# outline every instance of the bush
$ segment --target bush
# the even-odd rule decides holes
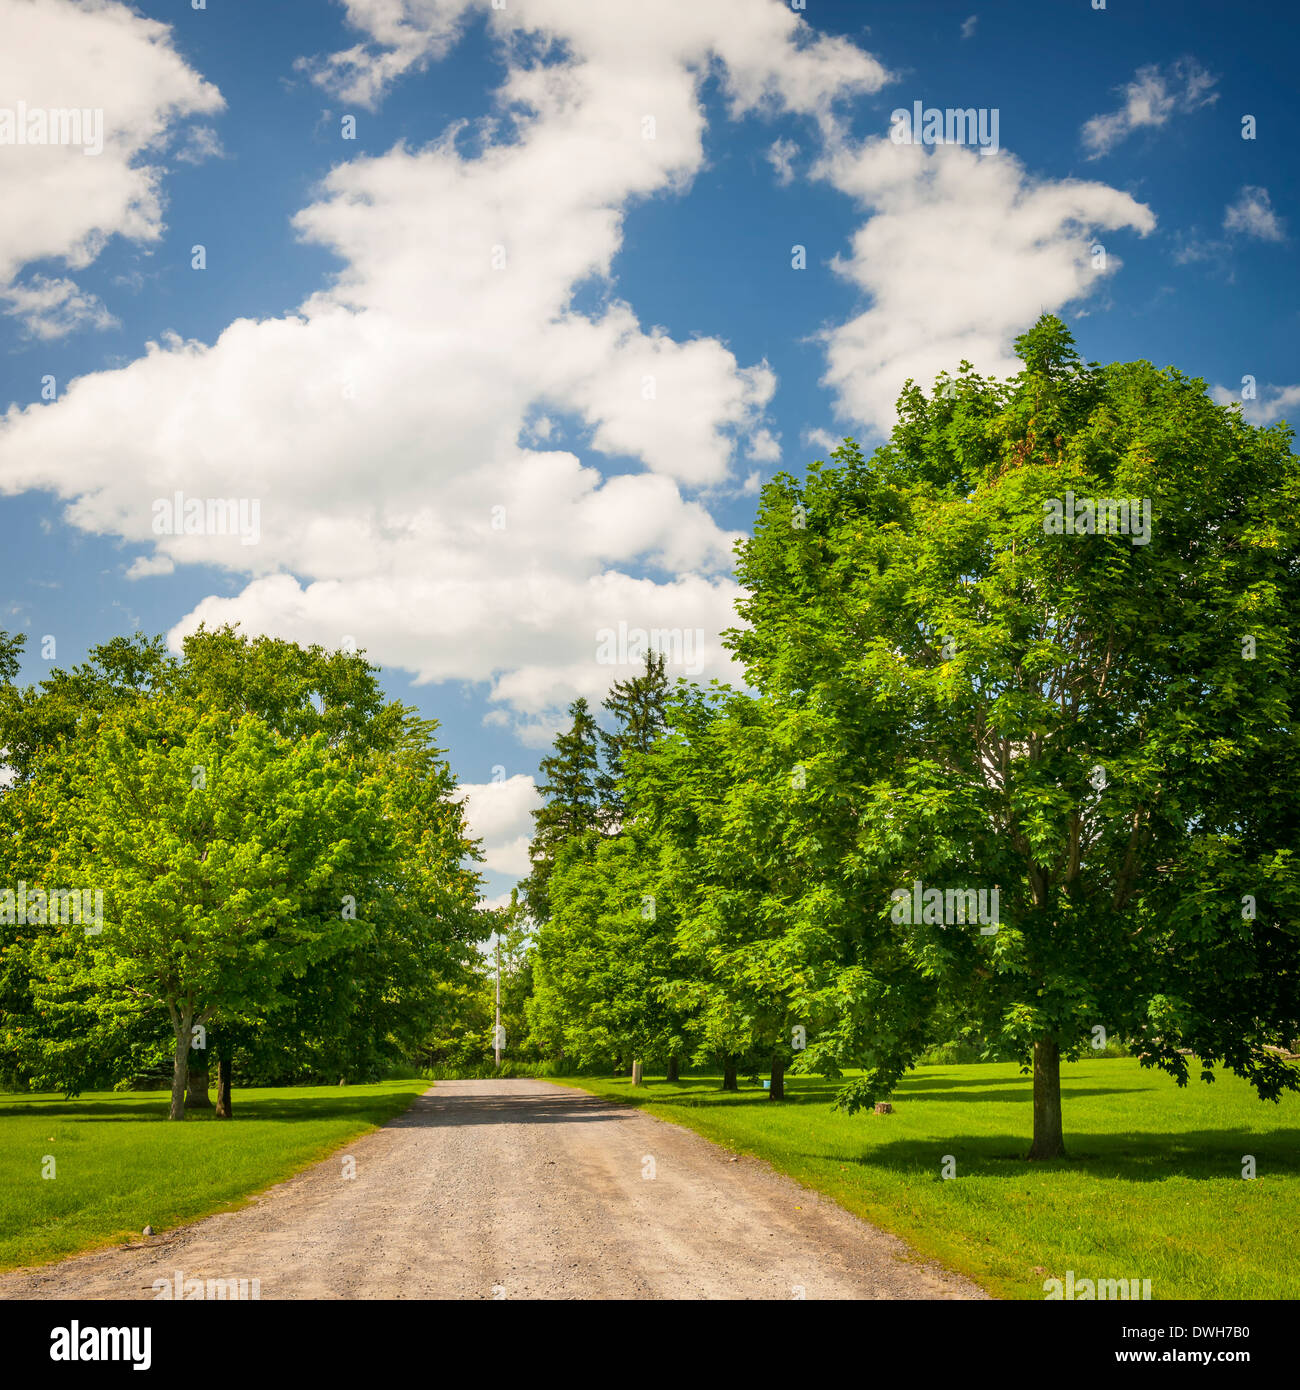
[[[990,1058],[977,1044],[964,1040],[955,1040],[932,1046],[918,1057],[916,1065],[961,1065],[992,1061],[1016,1061],[1016,1057],[1009,1055],[998,1055]],[[1120,1039],[1109,1038],[1105,1048],[1098,1050],[1088,1049],[1084,1056],[1089,1059],[1103,1057],[1128,1057],[1134,1054],[1129,1045]]]
[[[957,1065],[973,1063],[981,1060],[980,1051],[975,1045],[962,1041],[952,1041],[935,1045],[922,1054],[917,1060],[917,1065]]]

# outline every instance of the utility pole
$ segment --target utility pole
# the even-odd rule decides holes
[[[494,1054],[496,1070],[500,1071],[501,1061],[501,972],[500,949],[500,936],[499,931],[496,935],[496,1002],[494,1040]]]

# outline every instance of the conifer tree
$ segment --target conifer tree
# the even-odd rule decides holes
[[[622,784],[627,772],[629,755],[646,755],[665,726],[665,701],[669,690],[665,668],[666,658],[662,652],[646,652],[644,672],[627,680],[615,682],[602,706],[618,721],[614,732],[600,731],[600,742],[605,762],[598,781],[604,825],[607,830],[617,829],[626,812],[627,798]]]
[[[585,699],[579,698],[570,705],[571,727],[556,737],[553,753],[539,764],[544,780],[538,789],[547,802],[533,813],[536,830],[529,850],[533,870],[523,886],[529,912],[535,922],[542,922],[550,915],[547,888],[560,848],[577,837],[598,828],[601,818],[598,782],[600,775],[598,744],[599,729]]]

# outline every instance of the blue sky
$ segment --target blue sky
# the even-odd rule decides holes
[[[0,0],[0,107],[102,109],[105,150],[0,143],[0,494],[7,559],[0,626],[30,634],[24,678],[42,677],[41,637],[55,635],[60,665],[120,632],[174,633],[214,619],[331,646],[350,638],[384,666],[387,689],[437,718],[490,854],[489,891],[501,894],[522,870],[536,763],[565,703],[627,673],[596,661],[596,633],[615,623],[707,634],[702,676],[729,674],[715,637],[730,610],[729,544],[751,521],[756,486],[779,468],[799,469],[842,435],[878,441],[900,382],[970,357],[983,371],[1008,368],[1010,340],[1046,308],[1068,319],[1087,358],[1171,361],[1228,397],[1253,376],[1252,419],[1279,419],[1298,406],[1294,7],[1151,0],[880,5],[830,0],[643,0],[633,7],[576,0],[297,0],[210,0],[206,7]],[[262,523],[256,545],[227,536],[156,535],[154,503],[179,491],[192,498],[258,498]],[[916,103],[997,112],[998,149],[890,142],[890,112]]]

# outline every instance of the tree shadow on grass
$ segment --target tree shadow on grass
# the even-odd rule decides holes
[[[1177,1177],[1204,1181],[1242,1178],[1242,1156],[1254,1156],[1260,1176],[1300,1176],[1300,1130],[1290,1129],[1261,1133],[1244,1130],[1210,1130],[1167,1132],[1132,1131],[1123,1134],[1065,1133],[1066,1157],[1049,1161],[1024,1159],[1031,1140],[1028,1133],[884,1141],[859,1157],[807,1152],[807,1156],[830,1162],[885,1169],[940,1180],[943,1157],[952,1155],[962,1177],[1021,1179],[1040,1172],[1070,1173],[1131,1182],[1159,1182]]]
[[[874,1146],[858,1157],[804,1148],[803,1157],[831,1163],[881,1168],[939,1180],[943,1156],[953,1154],[961,1175],[1019,1179],[1036,1172],[1073,1172],[1102,1178],[1154,1183],[1177,1177],[1199,1180],[1242,1179],[1243,1156],[1254,1156],[1260,1176],[1300,1176],[1300,1130],[1211,1129],[1162,1131],[1070,1132],[1067,1109],[1066,1157],[1053,1161],[1026,1160],[1031,1141],[1032,1078],[1026,1077],[1024,1088],[979,1091],[977,1080],[952,1082],[952,1086],[973,1088],[966,1094],[946,1094],[941,1079],[916,1078],[902,1083],[895,1095],[903,1103],[911,1091],[922,1091],[915,1099],[1011,1101],[1025,1104],[1025,1130],[1017,1133],[966,1135],[929,1139],[883,1138],[879,1129],[869,1134]],[[764,1091],[721,1092],[714,1080],[688,1078],[674,1086],[652,1081],[640,1092],[629,1091],[617,1098],[649,1110],[659,1107],[707,1108],[830,1103],[840,1082],[787,1078],[792,1088],[785,1102],[772,1103]],[[1063,1081],[1063,1098],[1145,1093],[1159,1087],[1087,1087]]]
[[[242,1100],[236,1088],[232,1097],[235,1124],[240,1120],[306,1121],[346,1117],[367,1117],[378,1123],[391,1117],[409,1103],[408,1096],[394,1097],[391,1104],[376,1096],[352,1096],[308,1097],[289,1099],[262,1098]],[[156,1100],[131,1103],[121,1101],[41,1099],[15,1104],[0,1105],[0,1121],[12,1117],[33,1117],[45,1120],[75,1119],[81,1122],[118,1122],[166,1120],[170,1103],[169,1096],[163,1094]],[[187,1109],[184,1123],[216,1123],[214,1109]]]
[[[1032,1083],[1028,1078],[1024,1087],[961,1092],[937,1089],[917,1094],[904,1082],[893,1094],[893,1099],[901,1103],[911,1098],[919,1100],[940,1100],[945,1103],[974,1103],[1027,1102],[1032,1100]],[[1089,1087],[1069,1085],[1063,1080],[1061,1090],[1064,1103],[1072,1098],[1138,1094],[1156,1090],[1156,1087]]]
[[[335,1095],[279,1098],[273,1094],[243,1099],[237,1087],[233,1094],[234,1119],[230,1123],[265,1121],[296,1123],[345,1118],[402,1127],[504,1123],[547,1124],[562,1122],[608,1121],[619,1117],[611,1100],[576,1089],[556,1087],[554,1094],[515,1090],[505,1078],[497,1088],[470,1094],[437,1088],[429,1094],[383,1096]],[[7,1117],[38,1118],[47,1122],[73,1118],[82,1124],[167,1121],[170,1094],[160,1093],[145,1100],[33,1097],[30,1101],[0,1105],[0,1123]],[[216,1120],[213,1109],[187,1110],[184,1124],[228,1123]]]
[[[648,1107],[658,1104],[692,1105],[831,1104],[844,1082],[840,1080],[787,1076],[785,1101],[772,1103],[767,1090],[743,1084],[739,1092],[723,1092],[717,1080],[687,1078],[670,1086],[662,1080],[648,1079],[642,1088],[625,1087],[616,1098]],[[968,1103],[1029,1102],[1032,1098],[1032,1077],[1025,1075],[1023,1085],[1008,1087],[1004,1079],[968,1079],[925,1078],[905,1079],[891,1095],[901,1103],[909,1098]],[[1141,1093],[1158,1089],[1153,1086],[1087,1086],[1071,1084],[1066,1077],[1061,1084],[1064,1099]]]
[[[392,1123],[394,1127],[435,1126],[456,1127],[495,1124],[518,1124],[537,1125],[617,1121],[626,1114],[626,1109],[610,1099],[577,1089],[557,1087],[554,1095],[534,1092],[512,1093],[507,1087],[499,1091],[462,1094],[435,1091],[431,1096],[422,1097]]]
[[[1026,1072],[1020,1080],[1009,1087],[1005,1078],[906,1077],[897,1085],[894,1096],[903,1100],[911,1094],[926,1099],[941,1097],[962,1102],[1016,1101],[1032,1096],[1032,1075]],[[1068,1072],[1062,1071],[1061,1086],[1063,1096],[1094,1096],[1118,1094],[1136,1094],[1159,1089],[1155,1085],[1085,1086],[1073,1082]]]

